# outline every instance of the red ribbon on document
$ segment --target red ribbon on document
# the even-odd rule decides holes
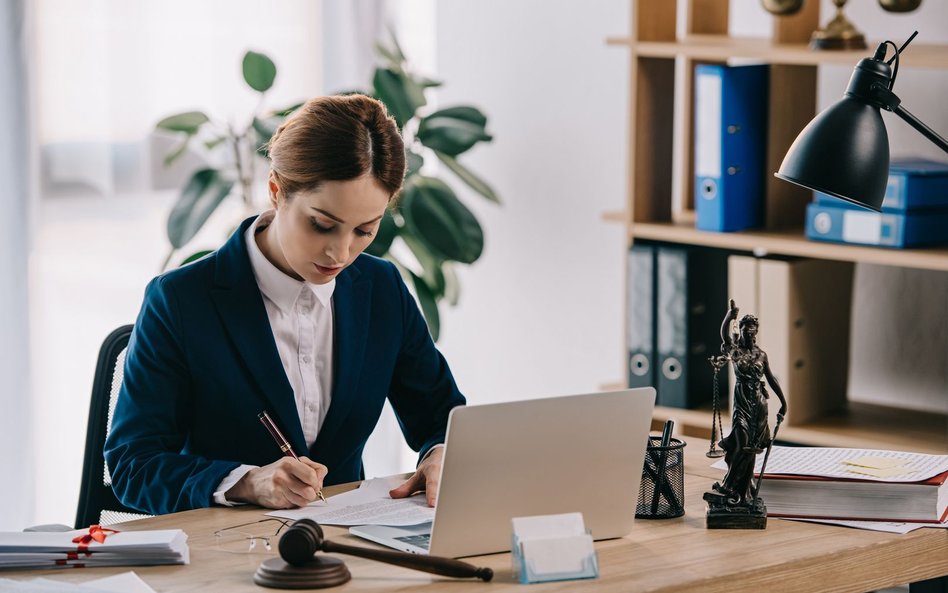
[[[72,542],[79,544],[78,548],[78,552],[87,552],[90,544],[93,540],[99,543],[104,543],[109,532],[110,533],[119,533],[119,531],[102,527],[101,525],[96,524],[89,527],[89,533],[78,536],[73,538]]]

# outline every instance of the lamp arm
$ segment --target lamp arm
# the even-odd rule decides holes
[[[870,87],[870,100],[874,102],[881,108],[885,109],[894,113],[943,150],[948,153],[948,142],[942,137],[902,106],[901,101],[887,86],[877,83],[873,83]]]
[[[944,152],[948,153],[948,141],[933,130],[900,105],[892,111],[897,115],[935,144],[941,148]]]

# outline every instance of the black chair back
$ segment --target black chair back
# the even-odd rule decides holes
[[[116,497],[111,487],[111,477],[105,462],[103,451],[105,441],[111,427],[112,416],[123,378],[125,354],[133,326],[125,324],[108,335],[101,346],[95,372],[88,421],[81,486],[75,528],[82,529],[94,524],[105,525],[148,517],[121,504]]]

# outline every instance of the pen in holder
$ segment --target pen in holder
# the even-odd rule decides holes
[[[684,515],[684,441],[668,437],[649,436],[649,442],[646,453],[635,516],[642,519],[661,519],[678,517]]]

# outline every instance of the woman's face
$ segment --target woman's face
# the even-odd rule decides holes
[[[273,263],[285,273],[297,279],[316,284],[324,284],[330,281],[355,260],[373,240],[389,201],[389,194],[373,176],[368,175],[351,180],[325,182],[316,190],[297,192],[287,199],[274,180],[270,181],[271,200],[277,212],[268,232],[273,235],[266,240],[273,248]]]

